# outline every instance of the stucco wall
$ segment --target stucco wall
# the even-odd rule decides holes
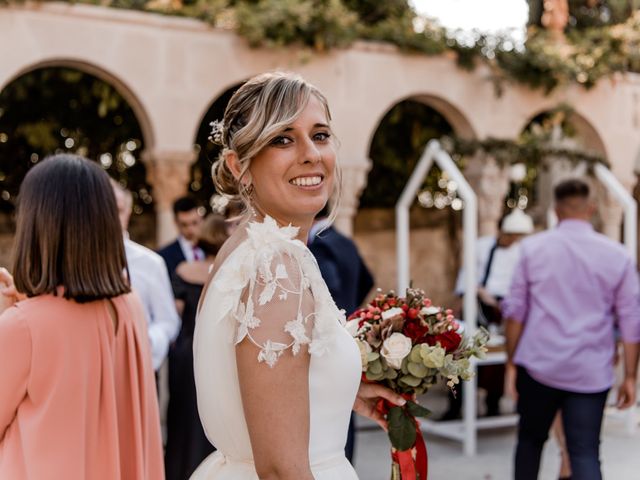
[[[197,130],[210,104],[227,89],[260,72],[277,69],[296,70],[326,93],[333,111],[334,128],[341,142],[340,159],[345,171],[345,194],[337,225],[351,235],[359,197],[368,175],[370,142],[382,117],[395,104],[409,98],[427,103],[442,113],[461,136],[476,137],[516,137],[534,115],[564,103],[572,104],[594,146],[604,151],[619,179],[630,189],[635,182],[633,167],[640,144],[640,83],[638,75],[620,76],[601,82],[589,92],[576,84],[559,88],[550,97],[517,85],[508,85],[503,96],[497,98],[487,70],[481,67],[472,72],[460,70],[449,55],[436,57],[402,54],[389,45],[359,42],[350,48],[320,55],[297,49],[256,50],[248,48],[245,41],[229,31],[217,30],[194,20],[66,3],[47,2],[0,8],[0,89],[25,72],[45,65],[65,65],[81,69],[111,82],[132,105],[142,126],[151,166],[162,172],[156,165],[171,161],[173,172],[188,169]],[[415,282],[428,286],[435,298],[447,293],[453,272],[445,227],[417,228],[412,235],[412,259],[417,263]],[[356,231],[356,239],[380,278],[380,285],[386,287],[395,285],[392,229],[367,233]],[[159,207],[157,240],[162,243],[174,233],[168,206],[186,185],[163,187],[156,181],[153,193]]]

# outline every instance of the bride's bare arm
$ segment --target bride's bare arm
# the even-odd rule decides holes
[[[240,312],[239,334],[236,352],[240,388],[257,474],[261,480],[313,480],[309,458],[310,409],[309,404],[309,366],[310,358],[307,347],[311,339],[315,302],[299,262],[290,256],[275,254],[270,263],[262,265],[256,279],[245,292]]]
[[[304,346],[296,357],[289,351],[284,353],[272,369],[264,363],[257,363],[256,359],[260,350],[246,337],[237,347],[236,352],[239,378],[244,410],[252,447],[257,475],[262,480],[313,480],[308,458],[309,438],[309,388],[308,383],[309,357]]]

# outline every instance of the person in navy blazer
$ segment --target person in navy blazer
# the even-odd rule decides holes
[[[309,235],[309,248],[316,259],[323,277],[338,308],[345,310],[347,317],[361,306],[374,284],[372,276],[360,255],[354,241],[337,231],[327,220],[328,211],[325,207],[317,216]],[[345,453],[348,459],[352,461],[354,450],[354,426],[352,413]]]
[[[204,259],[204,253],[197,245],[203,220],[203,216],[196,201],[190,197],[183,197],[176,200],[173,206],[174,218],[179,234],[178,238],[173,242],[158,251],[166,263],[169,273],[172,274],[180,263],[186,261],[190,262],[196,260],[200,260]]]

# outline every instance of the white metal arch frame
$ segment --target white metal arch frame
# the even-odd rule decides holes
[[[476,329],[477,301],[476,245],[477,237],[477,196],[449,155],[441,146],[437,140],[431,140],[427,145],[422,156],[414,170],[396,205],[397,262],[398,266],[398,294],[403,295],[410,283],[410,274],[409,253],[410,249],[409,234],[409,211],[424,180],[434,162],[458,184],[460,196],[465,203],[463,211],[463,262],[465,266],[464,277],[465,288],[463,297],[465,330],[472,336]],[[476,431],[478,427],[475,414],[476,408],[476,381],[464,382],[464,411],[463,422],[446,422],[439,424],[429,421],[422,422],[422,429],[463,442],[465,454],[474,455],[476,451]],[[472,360],[472,368],[476,371],[476,362]]]

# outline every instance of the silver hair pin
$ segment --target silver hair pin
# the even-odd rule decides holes
[[[223,121],[216,120],[210,123],[211,129],[211,135],[208,137],[211,142],[220,146],[224,146],[224,125]]]

